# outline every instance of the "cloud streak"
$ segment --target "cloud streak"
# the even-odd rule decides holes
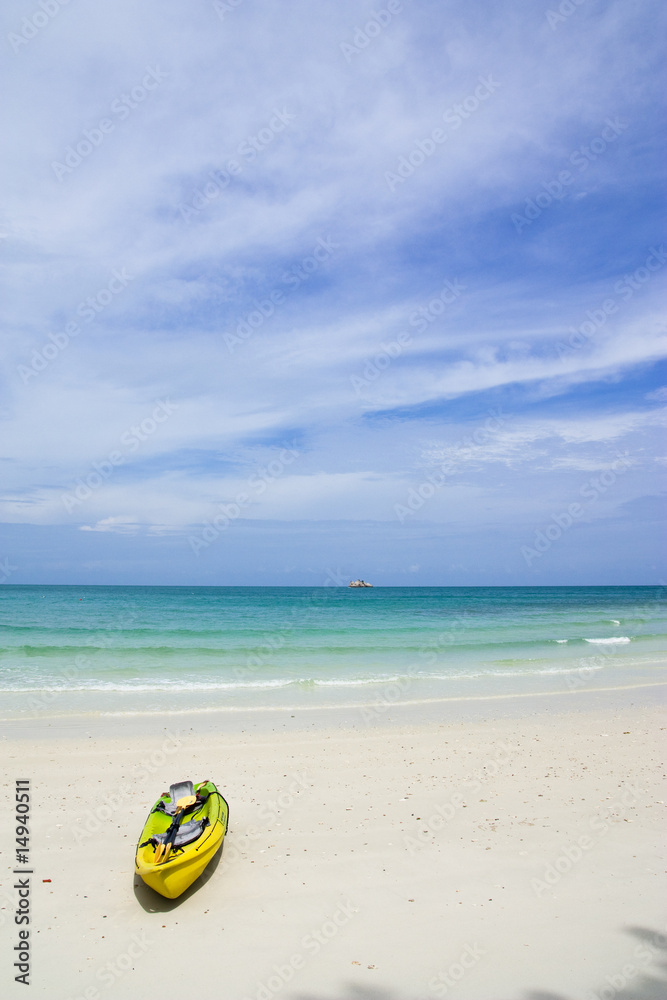
[[[320,10],[301,0],[288,9],[231,1],[184,8],[174,1],[90,6],[50,1],[2,13],[7,54],[0,72],[9,102],[0,233],[4,365],[2,375],[3,483],[0,518],[11,538],[18,526],[58,534],[65,525],[94,541],[124,533],[175,545],[190,560],[187,540],[243,492],[250,497],[225,536],[254,525],[357,524],[363,554],[368,523],[388,524],[394,504],[419,485],[434,462],[453,461],[456,473],[415,517],[437,534],[455,523],[479,529],[470,551],[493,565],[484,536],[525,516],[538,524],[544,513],[543,493],[566,501],[571,478],[611,467],[619,451],[631,454],[631,466],[603,511],[607,520],[660,491],[655,454],[663,412],[666,249],[660,241],[660,186],[665,154],[655,121],[662,94],[657,25],[666,17],[661,5],[585,4],[561,22],[528,4],[385,4],[386,14],[349,0]],[[168,397],[178,412],[68,512],[60,499],[114,450],[122,434]],[[251,496],[246,483],[289,447],[300,455],[265,492]],[[506,427],[468,454],[458,446],[495,407],[508,415]],[[422,561],[406,553],[386,569],[388,582]],[[248,542],[250,564],[262,565],[260,533]],[[588,563],[604,543],[591,531]],[[278,545],[287,566],[292,544],[285,535]],[[521,580],[531,581],[530,567],[517,566]]]

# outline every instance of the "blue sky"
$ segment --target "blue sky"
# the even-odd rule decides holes
[[[5,155],[0,216],[3,345],[0,543],[0,579],[8,583],[322,584],[360,575],[384,585],[653,583],[660,580],[660,511],[664,485],[666,243],[661,102],[665,83],[659,48],[664,5],[615,3],[362,3],[174,2],[11,0],[2,10]]]

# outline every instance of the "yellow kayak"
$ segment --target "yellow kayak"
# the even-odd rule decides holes
[[[205,781],[197,784],[187,781],[171,785],[169,793],[164,793],[151,810],[136,848],[135,869],[146,884],[166,898],[175,898],[181,895],[202,872],[220,847],[228,826],[229,806],[212,781]]]

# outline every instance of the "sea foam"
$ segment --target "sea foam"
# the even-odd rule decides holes
[[[585,639],[586,642],[593,644],[626,644],[631,641],[630,637],[610,637],[606,638],[601,638]]]

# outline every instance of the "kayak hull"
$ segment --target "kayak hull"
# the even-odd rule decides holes
[[[149,887],[166,898],[174,899],[181,895],[202,873],[222,844],[228,825],[229,810],[227,802],[212,782],[201,782],[196,787],[196,791],[201,793],[208,792],[208,797],[201,807],[188,814],[187,820],[197,820],[208,819],[208,824],[196,840],[172,852],[167,861],[155,864],[155,847],[152,843],[145,844],[153,835],[167,832],[171,822],[171,817],[158,809],[160,802],[170,802],[168,793],[161,797],[150,812],[137,846],[135,860],[135,871]]]

